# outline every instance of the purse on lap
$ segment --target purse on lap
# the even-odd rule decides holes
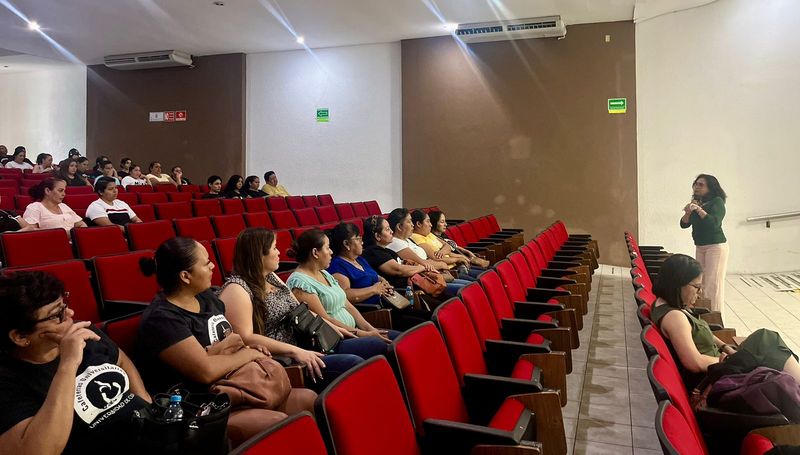
[[[292,328],[300,346],[315,351],[323,353],[328,353],[332,352],[341,340],[340,334],[319,316],[310,311],[306,303],[301,302],[286,315],[285,320],[289,323]]]
[[[422,272],[414,275],[410,278],[410,282],[415,286],[429,295],[436,297],[442,294],[446,288],[446,283],[444,278],[440,273],[430,272]]]
[[[407,308],[411,304],[408,299],[401,295],[397,291],[389,295],[381,295],[381,301],[396,309],[401,310]]]

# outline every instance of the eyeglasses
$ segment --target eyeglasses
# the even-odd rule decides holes
[[[694,287],[697,291],[701,291],[702,289],[702,285],[700,284],[694,284],[690,283],[687,285]]]
[[[42,322],[53,321],[57,320],[59,324],[65,321],[67,315],[69,292],[64,292],[61,299],[63,303],[60,308],[59,312],[51,316],[34,321],[35,325]]]

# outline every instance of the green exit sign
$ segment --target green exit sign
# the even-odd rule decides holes
[[[329,122],[329,109],[327,108],[317,108],[316,111],[316,121],[319,122]]]
[[[609,98],[607,104],[609,114],[622,114],[626,113],[627,109],[627,98]]]

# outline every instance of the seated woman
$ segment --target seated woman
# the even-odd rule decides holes
[[[142,258],[140,266],[146,275],[155,275],[163,292],[157,295],[142,316],[137,339],[137,359],[141,362],[142,375],[149,390],[162,392],[179,383],[189,390],[204,391],[232,371],[253,360],[270,355],[267,347],[252,341],[243,348],[231,353],[225,352],[224,348],[238,344],[243,339],[231,330],[231,325],[225,316],[225,304],[210,290],[213,265],[206,250],[200,243],[188,238],[177,237],[166,241],[156,250],[155,259]],[[238,444],[262,430],[294,413],[312,409],[316,394],[312,390],[293,388],[285,404],[274,410],[241,408],[231,413],[228,424],[229,437]]]
[[[169,175],[162,172],[162,168],[161,163],[157,161],[152,161],[149,166],[149,172],[146,177],[150,184],[154,186],[160,184],[165,184],[169,183],[178,186],[177,182]]]
[[[246,343],[265,345],[273,355],[286,356],[303,365],[313,384],[308,385],[315,391],[322,391],[336,377],[363,361],[361,357],[348,354],[336,354],[326,355],[298,347],[298,342],[287,316],[299,303],[286,285],[275,273],[279,266],[280,258],[274,233],[263,228],[248,228],[238,235],[234,252],[233,271],[224,284],[219,296],[225,305],[227,318],[232,325],[234,332],[238,333]]]
[[[78,322],[73,320],[74,312],[68,306],[63,284],[51,274],[36,271],[14,273],[0,277],[0,304],[3,308],[3,317],[0,321],[2,352],[0,356],[0,452],[21,454],[102,453],[113,447],[135,448],[137,432],[131,418],[134,412],[146,406],[151,399],[136,368],[127,355],[89,321]]]
[[[108,160],[104,160],[99,164],[99,168],[102,173],[94,178],[94,183],[96,183],[99,179],[104,177],[113,179],[116,184],[121,184],[121,180],[117,176],[116,171],[114,167],[112,162]]]
[[[150,185],[149,181],[142,175],[141,166],[137,164],[132,164],[128,175],[122,178],[122,186],[126,187],[131,185],[138,186],[146,185]]]
[[[489,267],[490,263],[488,260],[477,256],[472,252],[467,249],[459,247],[455,242],[446,235],[447,223],[446,218],[444,213],[440,211],[430,211],[429,215],[432,227],[431,228],[431,232],[441,241],[447,244],[455,252],[465,256],[469,259],[471,264],[477,269],[483,271]]]
[[[33,170],[33,165],[28,163],[26,159],[26,151],[24,147],[19,146],[15,148],[14,152],[5,164],[5,168],[9,168],[25,170]]]
[[[222,193],[222,197],[229,199],[243,199],[249,197],[241,191],[243,186],[243,180],[242,176],[238,175],[232,175],[229,179]]]
[[[117,185],[111,178],[103,177],[96,182],[94,189],[99,199],[91,203],[86,210],[86,217],[98,226],[118,225],[124,232],[124,226],[130,223],[141,223],[142,221],[126,202],[117,199],[118,191]]]
[[[651,319],[672,346],[682,367],[687,388],[691,390],[699,383],[709,366],[723,361],[725,357],[734,353],[736,349],[726,344],[714,335],[706,322],[693,316],[686,308],[693,306],[702,287],[702,266],[694,259],[684,254],[675,254],[664,261],[660,269],[653,291],[657,298],[651,310]],[[800,382],[800,366],[797,361],[797,357],[786,345],[778,333],[764,329],[759,329],[754,332],[743,342],[739,345],[738,350],[747,352],[753,356],[757,365],[785,371]]]
[[[210,199],[219,198],[223,197],[221,193],[222,183],[222,177],[215,175],[211,175],[207,180],[209,192],[203,194],[202,199]]]
[[[29,189],[29,194],[35,201],[27,206],[23,216],[26,222],[35,228],[43,229],[62,228],[68,232],[74,227],[87,227],[86,223],[68,206],[62,202],[65,196],[66,182],[58,177],[49,177]]]
[[[336,352],[354,354],[366,359],[375,355],[383,355],[387,352],[388,344],[400,333],[393,330],[378,330],[365,320],[355,307],[348,301],[345,293],[334,278],[325,270],[330,264],[333,254],[330,248],[328,237],[320,229],[313,229],[303,233],[294,243],[289,253],[290,257],[294,255],[299,265],[286,283],[298,301],[308,303],[309,309],[334,325],[345,338],[336,348]]]
[[[252,175],[246,178],[244,182],[244,187],[243,191],[247,196],[252,198],[261,197],[268,197],[267,193],[260,189],[260,180],[258,176]]]
[[[118,176],[121,180],[130,175],[131,169],[133,165],[132,161],[133,160],[127,157],[123,157],[120,161],[120,163],[118,172]]]
[[[51,154],[45,153],[40,153],[36,159],[36,163],[32,169],[32,173],[36,174],[43,173],[51,173],[56,170],[53,165],[53,158]]]
[[[183,176],[182,168],[179,166],[173,166],[171,170],[171,176],[175,182],[179,185],[187,185],[191,184],[191,181]]]
[[[60,162],[58,171],[55,172],[54,175],[64,180],[67,184],[67,186],[91,186],[91,184],[84,176],[79,173],[77,160],[72,159],[68,159]]]
[[[415,274],[432,270],[431,265],[413,264],[415,265],[404,264],[397,254],[387,247],[393,241],[393,235],[388,223],[385,219],[379,216],[372,216],[364,221],[365,236],[363,238],[364,247],[361,256],[368,263],[372,269],[377,271],[395,288],[405,288],[408,284],[408,279]]]
[[[470,269],[470,260],[465,256],[454,252],[450,246],[436,237],[432,232],[432,226],[430,218],[428,214],[420,210],[414,210],[411,214],[411,219],[413,226],[413,232],[410,237],[411,241],[413,242],[425,251],[428,257],[434,258],[448,264],[450,271],[456,273],[459,278],[468,281],[476,281],[479,274],[486,270],[485,269],[475,270]]]

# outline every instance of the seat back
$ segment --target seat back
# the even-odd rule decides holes
[[[500,278],[503,283],[508,298],[511,302],[524,301],[526,300],[526,293],[522,286],[516,271],[510,261],[504,259],[495,265],[495,269]]]
[[[453,367],[463,386],[464,374],[489,374],[483,354],[483,349],[474,328],[468,312],[462,301],[457,297],[453,297],[437,307],[432,316],[432,320],[438,327],[445,342]]]
[[[371,216],[364,203],[365,202],[352,202],[351,205],[353,209],[354,213],[356,217],[365,218]]]
[[[10,187],[0,187],[0,209],[10,211],[15,209],[14,201],[14,197],[17,193],[17,189]],[[1,179],[0,182],[4,182]]]
[[[300,226],[315,226],[320,224],[320,221],[317,216],[316,211],[312,208],[303,208],[294,210],[294,214]]]
[[[134,212],[138,218],[144,222],[151,222],[157,220],[153,206],[148,204],[141,204],[137,205],[131,205],[131,208]]]
[[[680,411],[667,400],[660,401],[656,416],[655,429],[664,454],[667,455],[706,455],[707,451],[703,444],[699,443],[693,433],[690,425]]]
[[[193,216],[191,204],[187,202],[169,202],[167,203],[153,204],[158,218],[164,220],[170,220],[186,218],[192,218]]]
[[[236,448],[230,455],[268,455],[296,453],[306,455],[324,455],[328,453],[314,419],[309,412],[305,411],[291,416],[261,432]]]
[[[267,206],[266,199],[262,197],[255,198],[248,198],[243,200],[243,203],[245,212],[267,212],[268,210]]]
[[[35,265],[74,259],[73,252],[66,231],[60,228],[21,232],[7,232],[0,235],[0,243],[4,257],[4,265],[10,267],[18,267]]]
[[[155,192],[159,193],[163,193],[178,192],[179,190],[177,186],[170,183],[160,183],[153,186]]]
[[[274,226],[279,229],[288,229],[292,228],[299,227],[299,225],[292,211],[286,210],[281,211],[271,211],[270,214]]]
[[[363,225],[364,221],[362,218],[353,218],[346,220],[342,220],[343,223],[347,223],[354,224],[358,229],[358,231],[363,237],[364,231]],[[339,223],[334,223],[337,224]]]
[[[331,195],[329,194],[325,194],[321,195],[318,195],[318,199],[320,203],[321,206],[332,206],[334,205],[334,201]]]
[[[119,192],[116,198],[126,203],[130,206],[138,205],[138,197],[135,193]]]
[[[302,196],[305,207],[307,207],[311,208],[319,206],[320,204],[318,197],[315,195],[305,195],[307,196]]]
[[[187,184],[183,185],[179,185],[177,189],[181,192],[190,193],[188,194],[196,193],[201,191],[200,186],[201,185],[191,184]]]
[[[231,215],[215,216],[210,218],[216,233],[216,237],[220,238],[235,237],[243,230],[246,228],[245,222],[242,214],[229,214]]]
[[[262,227],[268,229],[274,229],[274,226],[267,212],[255,212],[249,213],[245,212],[243,216],[245,222],[248,227]]]
[[[424,435],[424,421],[428,419],[437,419],[468,423],[469,418],[466,406],[462,396],[458,379],[449,358],[443,339],[432,322],[426,322],[407,331],[390,345],[390,353],[396,364],[400,382],[412,415],[412,419],[418,435]]]
[[[285,197],[267,197],[267,204],[270,211],[281,211],[288,210],[289,208],[287,203]]]
[[[98,195],[91,193],[93,194],[69,194],[64,197],[63,203],[64,203],[74,210],[87,209],[90,204],[98,199]]]
[[[244,206],[241,199],[220,199],[222,208],[224,214],[239,214],[244,213]]]
[[[279,250],[281,257],[286,258],[288,257],[287,252],[290,248],[293,241],[291,233],[287,228],[282,230],[276,230],[274,231],[276,239],[276,248]]]
[[[168,192],[167,194],[169,202],[190,202],[193,198],[192,194],[187,192]]]
[[[334,222],[334,223],[339,221],[339,217],[334,206],[319,206],[314,208],[321,223],[329,223]]]
[[[214,230],[208,217],[193,217],[195,218],[175,219],[174,221],[175,231],[178,236],[192,238],[198,241],[208,240],[209,241],[213,240],[216,236]]]
[[[101,328],[118,347],[124,352],[130,356],[134,354],[139,327],[142,317],[143,311],[142,311],[109,320],[103,323]]]
[[[488,299],[483,289],[479,283],[471,283],[460,290],[458,295],[464,304],[468,312],[476,334],[481,345],[481,351],[486,351],[485,340],[498,340],[502,339],[499,322],[495,317]]]
[[[232,237],[233,238],[222,238],[213,240],[213,247],[217,254],[217,256],[221,270],[224,276],[228,276],[232,272],[233,266],[236,238]]]
[[[348,219],[356,217],[355,213],[352,206],[348,203],[338,203],[334,205],[334,206],[338,214],[340,219]]]
[[[675,364],[670,348],[663,336],[656,327],[657,326],[651,324],[643,328],[641,332],[640,337],[645,353],[648,358],[658,355],[664,360],[669,362]]]
[[[92,260],[101,300],[104,304],[109,301],[128,301],[150,303],[159,289],[154,275],[149,277],[145,276],[140,269],[139,263],[141,258],[152,258],[155,252],[151,250],[129,252],[122,255],[100,256],[96,257]]]
[[[498,325],[501,324],[502,319],[509,318],[514,318],[514,311],[513,306],[506,293],[503,283],[497,273],[493,270],[489,270],[479,275],[479,281],[489,301]]]
[[[198,217],[205,216],[209,216],[222,215],[222,210],[219,199],[193,199],[191,203],[194,215]]]
[[[536,287],[536,280],[527,261],[521,252],[514,252],[508,256],[508,260],[511,264],[516,273],[521,285],[526,289]]]
[[[139,203],[142,204],[148,204],[167,203],[168,199],[165,193],[145,192],[138,193]]]
[[[305,202],[301,196],[286,196],[285,199],[289,210],[296,210],[306,208]]]
[[[48,273],[53,275],[63,283],[65,292],[69,292],[68,305],[75,313],[74,319],[96,323],[101,320],[98,304],[90,279],[90,275],[82,260],[71,260],[22,268],[6,269],[7,272],[28,271],[39,271]]]
[[[212,278],[211,280],[212,286],[222,286],[224,282],[222,271],[217,258],[214,250],[210,241],[205,240],[199,242],[207,251],[210,260],[214,266],[212,273]]]
[[[367,210],[369,216],[370,215],[380,215],[382,214],[381,210],[377,201],[374,200],[363,202]]]
[[[382,356],[376,356],[351,369],[322,392],[316,403],[316,411],[322,432],[329,445],[331,453],[354,455],[389,454],[406,455],[415,455],[420,453],[409,414],[399,387],[387,360]],[[377,388],[379,393],[368,393]],[[359,413],[353,413],[352,409],[359,409]]]
[[[141,223],[131,223],[127,225],[128,238],[131,250],[156,250],[163,242],[176,236],[172,222],[165,220],[158,220],[156,221]]]
[[[705,443],[698,423],[690,403],[689,398],[679,372],[675,366],[669,362],[662,359],[657,354],[650,359],[647,370],[647,374],[654,392],[657,401],[665,400],[669,400],[684,418],[688,427],[695,438],[696,442],[701,448],[705,449]]]
[[[465,247],[468,245],[462,234],[460,230],[457,226],[452,226],[447,228],[445,232],[447,236],[455,242],[458,246]]]
[[[76,229],[70,231],[73,246],[77,253],[77,257],[83,259],[88,259],[98,255],[117,254],[128,252],[128,244],[119,226],[113,226],[104,226]]]
[[[124,188],[127,192],[136,193],[153,193],[154,191],[151,185],[147,184],[149,185],[128,185]]]

